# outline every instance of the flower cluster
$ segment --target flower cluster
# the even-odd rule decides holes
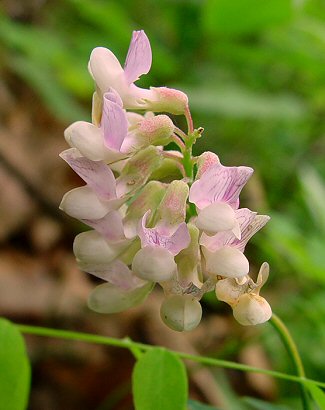
[[[161,318],[171,328],[178,331],[191,330],[199,324],[202,314],[200,300],[206,292],[214,290],[219,300],[224,301],[232,307],[234,316],[243,325],[259,324],[268,320],[272,313],[268,302],[258,294],[268,276],[268,265],[263,263],[256,284],[249,276],[249,263],[244,254],[245,247],[250,238],[265,225],[269,218],[245,208],[239,208],[239,194],[254,171],[247,166],[229,167],[222,165],[216,153],[206,152],[198,157],[192,157],[192,146],[203,133],[203,128],[194,129],[190,113],[187,96],[181,91],[164,87],[145,89],[137,87],[133,82],[150,70],[152,58],[149,40],[143,31],[135,31],[133,35],[123,68],[113,53],[105,48],[95,48],[90,56],[89,71],[96,84],[96,91],[93,96],[92,123],[77,121],[66,129],[65,137],[70,147],[60,155],[86,184],[64,194],[60,207],[67,214],[94,228],[78,235],[74,242],[74,251],[79,268],[105,281],[94,289],[89,298],[89,308],[102,313],[119,312],[142,302],[157,283],[163,288],[165,297],[161,307]],[[167,114],[185,115],[188,126],[187,134],[178,128]]]

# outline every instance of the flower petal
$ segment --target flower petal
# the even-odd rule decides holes
[[[220,164],[216,164],[206,171],[199,180],[195,181],[190,190],[189,200],[193,203],[200,209],[202,209],[212,203],[219,202],[225,202],[234,207],[235,209],[238,205],[238,199],[240,192],[252,174],[254,169],[247,167],[226,167]]]
[[[141,240],[142,247],[149,246],[156,246],[164,248],[168,250],[171,254],[176,255],[183,249],[187,248],[190,242],[190,237],[187,226],[185,222],[181,223],[173,234],[169,236],[160,234],[158,228],[146,228],[146,222],[150,212],[150,210],[145,213],[142,219],[141,223],[139,227],[139,236]]]
[[[93,161],[80,155],[79,150],[72,148],[61,152],[60,157],[67,162],[70,166],[87,184],[101,199],[109,200],[116,198],[116,184],[114,175],[110,168],[102,161]]]
[[[235,229],[239,228],[239,232],[234,232],[234,228],[232,231],[220,232],[213,236],[207,236],[204,232],[202,235],[200,240],[200,244],[206,247],[211,251],[214,251],[222,247],[227,245],[232,246],[237,248],[243,252],[246,244],[250,238],[255,232],[247,239],[247,235],[252,231],[250,227],[256,217],[256,213],[246,208],[242,208],[235,211],[236,221],[236,225]],[[202,212],[208,208],[204,208]]]
[[[104,97],[102,123],[104,138],[104,143],[106,147],[114,150],[119,151],[125,138],[127,134],[128,128],[128,123],[125,112],[121,106],[117,103],[112,101],[109,97],[109,93],[105,93]]]
[[[106,148],[104,144],[104,138],[102,130],[93,124],[82,121],[77,121],[69,126],[65,131],[65,138],[70,146],[78,149],[83,156],[91,160],[96,161],[102,160],[108,163],[120,160],[126,157],[126,154]]]
[[[114,103],[115,103],[122,108],[123,108],[123,102],[120,96],[117,91],[113,88],[111,87],[104,95],[104,99],[106,99]]]
[[[203,247],[203,253],[205,257],[206,261],[206,269],[208,273],[217,276],[219,275],[225,277],[233,277],[238,278],[247,275],[249,271],[249,263],[247,259],[244,254],[237,249],[227,246],[212,252]]]
[[[146,280],[156,282],[161,282],[166,281],[171,279],[176,272],[177,266],[175,262],[172,254],[166,249],[161,247],[155,246],[146,246],[138,251],[135,256],[132,263],[132,269],[135,274],[140,278]]]
[[[236,222],[236,215],[234,210],[228,204],[220,202],[215,202],[202,209],[198,214],[196,222],[196,226],[203,231],[209,235],[214,235],[218,232],[226,231],[231,230],[235,228]]]
[[[99,219],[104,217],[112,207],[111,201],[105,202],[100,200],[96,194],[87,186],[82,186],[69,191],[64,195],[60,204],[59,208],[69,215],[73,217],[81,220],[90,219]]]
[[[257,295],[251,294],[245,294],[240,297],[238,301],[233,307],[233,314],[235,318],[240,324],[245,326],[250,325],[254,325],[261,324],[269,320],[272,315],[272,311],[270,306],[268,302],[263,298]]]
[[[270,219],[270,217],[266,215],[255,215],[255,218],[251,222],[246,228],[242,230],[242,234],[241,239],[236,245],[236,246],[239,250],[243,252],[247,243],[252,236],[256,233],[262,228],[263,228]]]
[[[269,264],[266,262],[264,262],[261,266],[257,277],[256,286],[258,286],[254,289],[254,293],[259,294],[259,293],[261,289],[267,281],[269,276]]]
[[[76,148],[80,151],[82,155],[94,161],[101,160],[103,159],[103,152],[105,151],[105,147],[103,141],[103,135],[101,130],[96,126],[90,123],[83,121],[77,121],[69,126],[64,133],[65,138],[69,145]]]
[[[106,264],[100,264],[96,263],[84,265],[87,269],[86,272],[91,274],[112,284],[118,287],[123,290],[131,290],[142,286],[147,283],[133,274],[126,264],[119,260],[116,259],[111,262]]]
[[[128,85],[134,82],[142,75],[148,73],[151,67],[152,61],[152,54],[149,40],[143,30],[138,31],[133,32],[131,41],[126,59],[124,67],[124,71]]]
[[[109,90],[109,88],[113,86],[117,91],[121,91],[118,89],[125,87],[124,82],[124,71],[115,55],[108,49],[103,47],[96,47],[92,52],[90,58],[88,67],[91,75],[96,83],[98,87],[103,93]]]
[[[148,283],[141,287],[126,291],[116,286],[109,283],[105,283],[96,287],[91,293],[88,300],[88,304],[89,308],[99,313],[115,313],[120,312],[135,306],[143,302],[148,295],[152,289],[152,284]]]
[[[94,230],[83,232],[76,236],[73,245],[73,250],[78,263],[81,269],[88,272],[88,267],[92,267],[94,270],[94,265],[97,266],[97,271],[99,271],[98,265],[102,269],[108,265],[122,253],[131,242],[127,241],[114,245],[107,242],[104,237]]]
[[[101,219],[84,219],[83,222],[95,229],[98,232],[107,240],[111,242],[117,241],[125,239],[124,231],[121,214],[117,210],[113,210],[108,213]]]

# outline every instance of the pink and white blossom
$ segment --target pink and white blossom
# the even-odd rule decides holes
[[[165,87],[145,89],[138,87],[134,84],[143,74],[147,74],[151,68],[152,58],[152,54],[149,40],[143,30],[133,32],[129,48],[124,66],[123,68],[115,55],[109,49],[102,47],[97,47],[92,51],[88,67],[91,74],[96,84],[100,94],[104,94],[112,87],[116,90],[122,99],[124,108],[129,109],[145,109],[158,112],[166,111],[175,114],[184,114],[188,106],[188,98],[183,92]]]

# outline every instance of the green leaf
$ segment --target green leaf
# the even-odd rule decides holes
[[[20,333],[15,326],[11,324],[8,320],[0,319],[0,393],[1,403],[6,403],[5,408],[0,405],[1,410],[22,410],[26,409],[28,399],[30,384],[30,367],[28,358],[26,354],[24,341]]]
[[[202,403],[199,402],[194,400],[189,400],[188,403],[188,410],[220,410],[215,407]]]
[[[319,409],[320,410],[325,410],[325,394],[323,390],[322,390],[317,386],[311,383],[306,382],[308,383],[305,384],[309,391],[312,397],[316,403]]]
[[[134,405],[136,410],[167,410],[171,409],[185,410],[187,401],[188,387],[186,371],[183,362],[179,359],[177,355],[162,348],[155,348],[145,353],[137,362],[134,368],[132,380],[133,386]]]
[[[254,0],[207,0],[204,11],[203,22],[208,33],[215,35],[222,34],[234,36],[235,35],[252,34],[266,29],[266,28],[285,23],[290,20],[292,13],[292,5],[290,0],[270,0],[266,1]]]

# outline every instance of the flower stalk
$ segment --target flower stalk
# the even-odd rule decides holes
[[[278,334],[282,341],[290,357],[295,368],[296,373],[298,377],[300,377],[302,381],[306,381],[305,373],[302,361],[297,347],[288,329],[284,323],[277,315],[273,313],[271,318],[270,323]],[[303,383],[300,383],[300,388],[302,403],[303,410],[313,410],[310,402],[310,397],[307,389]]]
[[[35,335],[43,337],[47,337],[91,343],[112,346],[121,348],[125,348],[130,350],[134,348],[144,352],[156,348],[155,346],[145,344],[133,341],[129,338],[120,339],[93,334],[36,326],[31,326],[23,324],[16,324],[17,329],[22,333],[25,334]],[[228,369],[232,369],[245,372],[249,372],[263,374],[277,378],[297,383],[303,385],[306,383],[310,383],[322,388],[325,388],[325,382],[316,381],[311,379],[304,378],[299,376],[286,374],[284,373],[250,366],[230,361],[195,355],[177,351],[173,351],[181,358],[190,360],[204,365],[220,367]]]

